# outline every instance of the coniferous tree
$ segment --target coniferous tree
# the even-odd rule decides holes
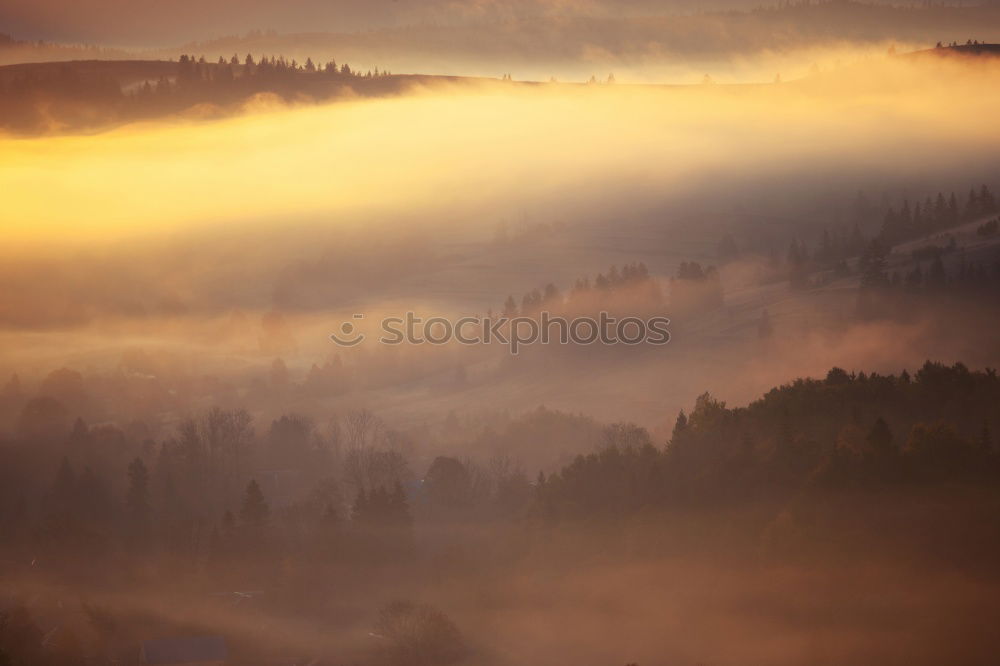
[[[866,453],[869,459],[876,464],[883,464],[890,459],[895,452],[893,445],[893,435],[887,423],[882,417],[878,417],[869,432],[866,438],[867,449]]]
[[[246,490],[240,514],[241,519],[245,524],[257,527],[261,527],[266,523],[269,512],[269,507],[265,500],[264,496],[256,480],[251,480],[248,484]]]
[[[867,288],[879,287],[888,284],[888,276],[886,272],[887,264],[887,247],[877,239],[871,241],[861,258],[860,263],[862,273],[861,286]]]

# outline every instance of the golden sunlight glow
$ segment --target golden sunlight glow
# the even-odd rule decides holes
[[[371,219],[397,212],[488,202],[514,193],[524,199],[616,177],[649,180],[663,187],[721,166],[762,165],[787,158],[835,160],[865,148],[867,162],[893,164],[892,149],[949,145],[954,153],[1000,131],[984,111],[998,103],[996,89],[985,85],[993,70],[961,74],[941,64],[931,71],[899,65],[861,78],[859,68],[798,83],[755,86],[642,87],[638,86],[451,86],[428,88],[404,97],[289,108],[258,100],[239,118],[136,125],[96,135],[0,140],[0,188],[6,195],[1,229],[7,241],[24,243],[99,240],[218,225],[282,224],[298,218],[343,223],[356,213]],[[965,103],[960,108],[950,102],[960,90]],[[928,136],[927,127],[937,128],[939,135]]]

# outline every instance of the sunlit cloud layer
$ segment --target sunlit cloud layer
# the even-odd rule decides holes
[[[911,159],[950,160],[995,144],[999,130],[987,110],[997,104],[992,65],[971,72],[949,63],[927,67],[883,63],[854,67],[794,84],[734,87],[708,85],[677,88],[614,86],[452,86],[429,88],[398,98],[287,107],[256,99],[242,116],[226,120],[187,119],[177,122],[131,126],[95,135],[3,140],[0,161],[0,187],[6,193],[2,229],[9,242],[51,242],[140,236],[149,233],[226,225],[241,228],[307,218],[334,225],[356,216],[389,222],[396,213],[466,208],[514,196],[527,199],[636,178],[667,188],[712,171],[751,165],[757,170],[791,160],[819,160],[828,165],[849,158],[902,169]]]

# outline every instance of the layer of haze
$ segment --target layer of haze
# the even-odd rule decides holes
[[[128,127],[97,135],[2,141],[0,186],[6,194],[3,234],[14,245],[107,240],[238,224],[240,230],[306,219],[335,227],[363,217],[365,223],[389,229],[401,213],[465,214],[557,196],[564,201],[594,197],[594,187],[644,184],[666,194],[718,173],[761,172],[821,161],[825,170],[850,162],[885,171],[960,162],[972,155],[988,155],[1000,134],[988,111],[996,105],[995,64],[880,62],[848,67],[792,84],[735,87],[704,85],[687,87],[454,85],[426,89],[398,98],[287,108],[266,99],[254,100],[243,117],[221,121],[186,120]]]
[[[887,3],[849,2],[790,3],[766,6],[740,0],[700,3],[683,1],[633,2],[520,0],[411,3],[297,0],[289,3],[216,1],[211,2],[131,3],[97,1],[85,3],[16,2],[0,7],[0,26],[13,36],[13,42],[0,36],[0,64],[88,58],[176,58],[183,52],[206,56],[210,61],[233,54],[276,55],[324,62],[332,58],[366,70],[375,67],[395,72],[499,77],[507,73],[520,80],[585,80],[614,73],[621,82],[693,82],[707,73],[720,82],[770,81],[779,73],[785,80],[802,75],[811,65],[830,66],[854,53],[883,54],[893,45],[899,52],[970,39],[986,42],[1000,41],[1000,9],[994,5],[946,5],[898,6]]]
[[[117,0],[90,0],[83,2],[60,0],[8,0],[0,11],[0,21],[9,31],[29,37],[61,41],[100,41],[137,46],[153,43],[165,44],[194,37],[208,37],[260,28],[301,31],[306,30],[350,31],[411,25],[455,25],[522,20],[535,21],[547,18],[617,18],[759,7],[761,3],[750,0],[634,0],[609,2],[604,0],[435,0],[413,3],[390,0],[293,0],[289,2],[270,0],[212,0],[208,2],[181,0],[167,4],[155,2],[121,2]]]
[[[996,65],[987,61],[894,59],[847,66],[795,82],[754,86],[655,87],[615,85],[442,84],[399,97],[291,107],[258,98],[237,118],[207,121],[197,109],[189,118],[131,126],[93,135],[1,140],[0,187],[5,193],[3,287],[4,369],[36,381],[58,366],[114,368],[125,348],[144,347],[184,356],[202,372],[258,372],[280,353],[298,374],[335,352],[326,337],[331,325],[354,312],[418,310],[458,316],[498,308],[505,298],[552,282],[567,290],[575,278],[643,259],[660,278],[673,274],[681,260],[712,262],[717,239],[753,219],[753,207],[800,220],[805,235],[815,232],[802,212],[833,191],[848,202],[859,189],[964,188],[990,174],[1000,136],[991,114],[997,104]],[[939,326],[863,327],[830,337],[807,323],[834,320],[852,306],[842,297],[834,307],[797,302],[756,287],[738,270],[727,277],[728,305],[741,319],[709,318],[686,336],[701,347],[661,358],[664,364],[617,365],[607,368],[641,395],[664,383],[664,368],[685,371],[654,399],[625,398],[586,381],[586,366],[548,374],[542,383],[484,380],[468,399],[521,410],[544,404],[652,424],[705,389],[727,387],[726,399],[744,400],[793,375],[821,372],[833,364],[891,370],[933,357],[987,363],[993,348],[971,333],[948,340]],[[805,334],[764,361],[722,329],[752,330],[764,299],[772,299]],[[421,412],[448,413],[456,399],[407,386],[402,393],[378,397],[378,407],[415,418]],[[269,351],[257,345],[259,317],[273,308],[286,311],[298,350]],[[512,227],[559,224],[561,233],[498,248],[490,240],[504,222]],[[414,366],[453,369],[455,360],[447,355],[413,361]],[[738,381],[720,379],[735,362],[744,370]],[[235,309],[247,315],[243,323],[226,323]],[[886,355],[885,340],[899,343]],[[363,407],[371,396],[351,399]]]
[[[867,319],[858,307],[859,249],[877,234],[886,208],[956,191],[965,216],[893,248],[886,269],[906,275],[918,263],[914,250],[931,250],[953,276],[959,263],[995,261],[1000,238],[977,233],[986,220],[965,199],[970,187],[997,190],[1000,58],[885,57],[886,31],[869,34],[866,47],[829,40],[761,53],[756,32],[718,81],[785,81],[747,85],[644,86],[629,81],[700,79],[701,54],[679,64],[634,36],[581,60],[574,41],[519,34],[520,26],[569,15],[596,20],[704,7],[691,1],[477,0],[466,2],[154,2],[15,0],[0,7],[0,22],[25,35],[146,47],[211,36],[264,23],[286,30],[380,28],[434,21],[421,36],[493,21],[508,32],[480,62],[399,49],[400,62],[449,65],[456,73],[504,71],[511,43],[544,44],[517,64],[534,77],[560,61],[575,75],[615,61],[616,85],[445,80],[384,98],[284,102],[267,94],[249,100],[239,114],[205,106],[173,117],[74,135],[55,125],[46,136],[0,139],[0,454],[1,609],[22,594],[44,627],[79,607],[135,656],[137,640],[174,635],[224,634],[238,663],[359,663],[446,663],[437,659],[382,661],[376,612],[395,598],[432,604],[453,618],[472,653],[462,664],[974,664],[995,653],[997,501],[992,487],[886,481],[828,492],[797,468],[788,486],[762,462],[781,457],[790,416],[825,413],[843,395],[871,396],[871,413],[836,424],[838,448],[862,440],[879,409],[893,422],[897,398],[940,380],[927,410],[963,414],[965,369],[931,369],[899,383],[872,375],[919,369],[925,359],[998,367],[996,292],[966,288],[890,291],[914,311],[890,307]],[[498,346],[333,346],[328,335],[360,312],[370,328],[385,314],[460,316],[496,311],[551,283],[557,308],[649,308],[672,319],[669,346],[532,348],[515,358]],[[704,500],[684,498],[687,476],[660,476],[668,502],[618,509],[615,462],[561,483],[592,487],[600,498],[576,522],[569,493],[552,515],[535,474],[556,472],[618,432],[603,425],[629,420],[649,429],[651,442],[662,451],[682,407],[695,429],[719,416],[720,468],[763,474],[759,501],[708,476]],[[384,449],[403,460],[394,482],[431,479],[411,500],[415,557],[381,563],[364,548],[363,487],[345,460]],[[84,482],[59,495],[70,461],[83,479],[102,478],[132,518],[135,455],[149,465],[154,538],[101,550],[58,530],[85,512],[48,513],[67,497],[71,510],[101,498]],[[433,466],[442,454],[478,463],[503,455],[532,499],[509,516],[465,499],[436,505]],[[762,412],[764,442],[722,427],[735,415],[694,397],[705,391],[740,406],[799,376],[823,377],[833,365],[872,376],[870,392],[836,393],[834,372],[812,408],[808,392],[787,391]],[[689,261],[719,265],[719,298],[681,310],[671,279]],[[819,247],[824,231],[845,239],[857,222],[865,238],[797,284],[790,246]],[[214,408],[246,410],[255,432],[216,449]],[[572,294],[575,279],[637,271],[643,261],[643,301],[626,285]],[[242,497],[246,473],[264,479],[272,517],[257,524]],[[668,461],[657,454],[622,467],[621,488],[636,485]],[[910,456],[907,431],[893,423],[899,451]],[[44,636],[72,646],[68,623]],[[859,191],[869,198],[868,215],[853,215]],[[323,56],[303,42],[288,57]],[[962,430],[979,431],[983,419],[962,418]],[[739,42],[722,29],[713,44]],[[292,471],[285,498],[277,478]]]

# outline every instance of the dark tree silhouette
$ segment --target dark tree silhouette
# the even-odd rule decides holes
[[[266,523],[269,515],[269,507],[265,500],[264,496],[256,480],[251,480],[247,486],[240,514],[241,519],[243,523],[255,527],[261,527]]]

